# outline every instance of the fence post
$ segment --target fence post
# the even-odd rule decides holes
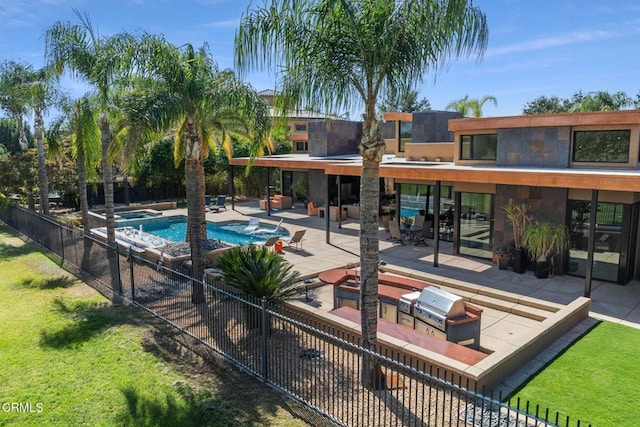
[[[65,252],[64,235],[63,230],[64,232],[64,227],[63,227],[59,224],[57,224],[57,226],[60,232],[61,252],[61,259],[62,257],[61,265],[64,265],[65,259]]]
[[[131,292],[131,298],[132,302],[135,302],[135,296],[134,275],[134,268],[133,251],[131,246],[129,246],[128,251],[128,256],[130,272]]]
[[[264,295],[261,300],[261,333],[262,337],[261,341],[262,345],[262,371],[263,381],[266,381],[268,377],[268,373],[267,371],[268,367],[267,352],[267,336],[269,329],[267,311],[267,300]]]

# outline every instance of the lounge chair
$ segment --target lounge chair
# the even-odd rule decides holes
[[[290,246],[295,243],[296,252],[298,249],[298,245],[300,245],[300,250],[302,247],[302,243],[303,237],[306,232],[306,229],[302,229],[295,232],[293,236],[289,238],[280,238],[289,246]]]
[[[258,228],[260,224],[260,219],[256,217],[251,217],[247,226],[247,227],[244,228],[244,232],[247,233],[253,232],[258,229]]]
[[[394,243],[398,243],[402,245],[405,245],[404,238],[400,230],[399,223],[396,221],[389,221],[389,229],[390,237],[393,242]]]
[[[224,208],[226,211],[226,195],[218,195],[215,204],[210,206],[208,210],[211,212],[219,212],[219,210]]]
[[[277,241],[280,240],[280,236],[271,236],[263,245],[264,247],[271,251],[275,250],[274,249],[274,247]]]

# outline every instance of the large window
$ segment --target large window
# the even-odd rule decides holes
[[[461,146],[460,159],[465,160],[496,160],[497,134],[479,134],[475,135],[461,135]]]
[[[606,130],[602,131],[574,131],[573,156],[573,162],[593,162],[616,163],[627,163],[629,159],[630,135],[630,130]]]
[[[294,144],[296,144],[295,149],[296,147],[296,152],[307,152],[308,150],[308,142],[306,141],[298,141]]]
[[[399,151],[404,153],[405,149],[405,145],[412,142],[412,122],[400,121],[400,132]]]

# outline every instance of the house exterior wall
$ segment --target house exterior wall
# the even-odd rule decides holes
[[[412,130],[412,143],[429,143],[454,142],[454,132],[448,130],[448,126],[449,120],[463,117],[462,113],[446,111],[427,111],[425,112],[417,112],[413,113],[412,121],[413,125]]]
[[[497,134],[496,166],[502,166],[544,167],[563,168],[569,167],[569,163],[571,148],[571,128],[567,126],[557,127],[523,128],[515,129],[498,129]]]
[[[308,171],[309,193],[308,200],[313,201],[316,206],[323,206],[326,204],[327,190],[327,179],[325,174],[323,170],[313,169]]]
[[[308,125],[309,141],[309,154],[313,156],[334,156],[358,153],[358,146],[362,137],[362,122],[327,120],[318,120],[316,121],[310,121]]]

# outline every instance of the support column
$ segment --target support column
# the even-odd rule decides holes
[[[595,231],[597,216],[598,190],[593,189],[592,193],[590,211],[590,218],[588,244],[585,278],[585,286],[584,297],[590,297],[591,291],[593,271],[594,250],[595,244]]]
[[[434,195],[434,254],[433,252],[434,257],[433,266],[438,267],[438,262],[439,246],[440,238],[439,234],[440,226],[440,201],[441,189],[441,182],[439,179],[436,183]]]

